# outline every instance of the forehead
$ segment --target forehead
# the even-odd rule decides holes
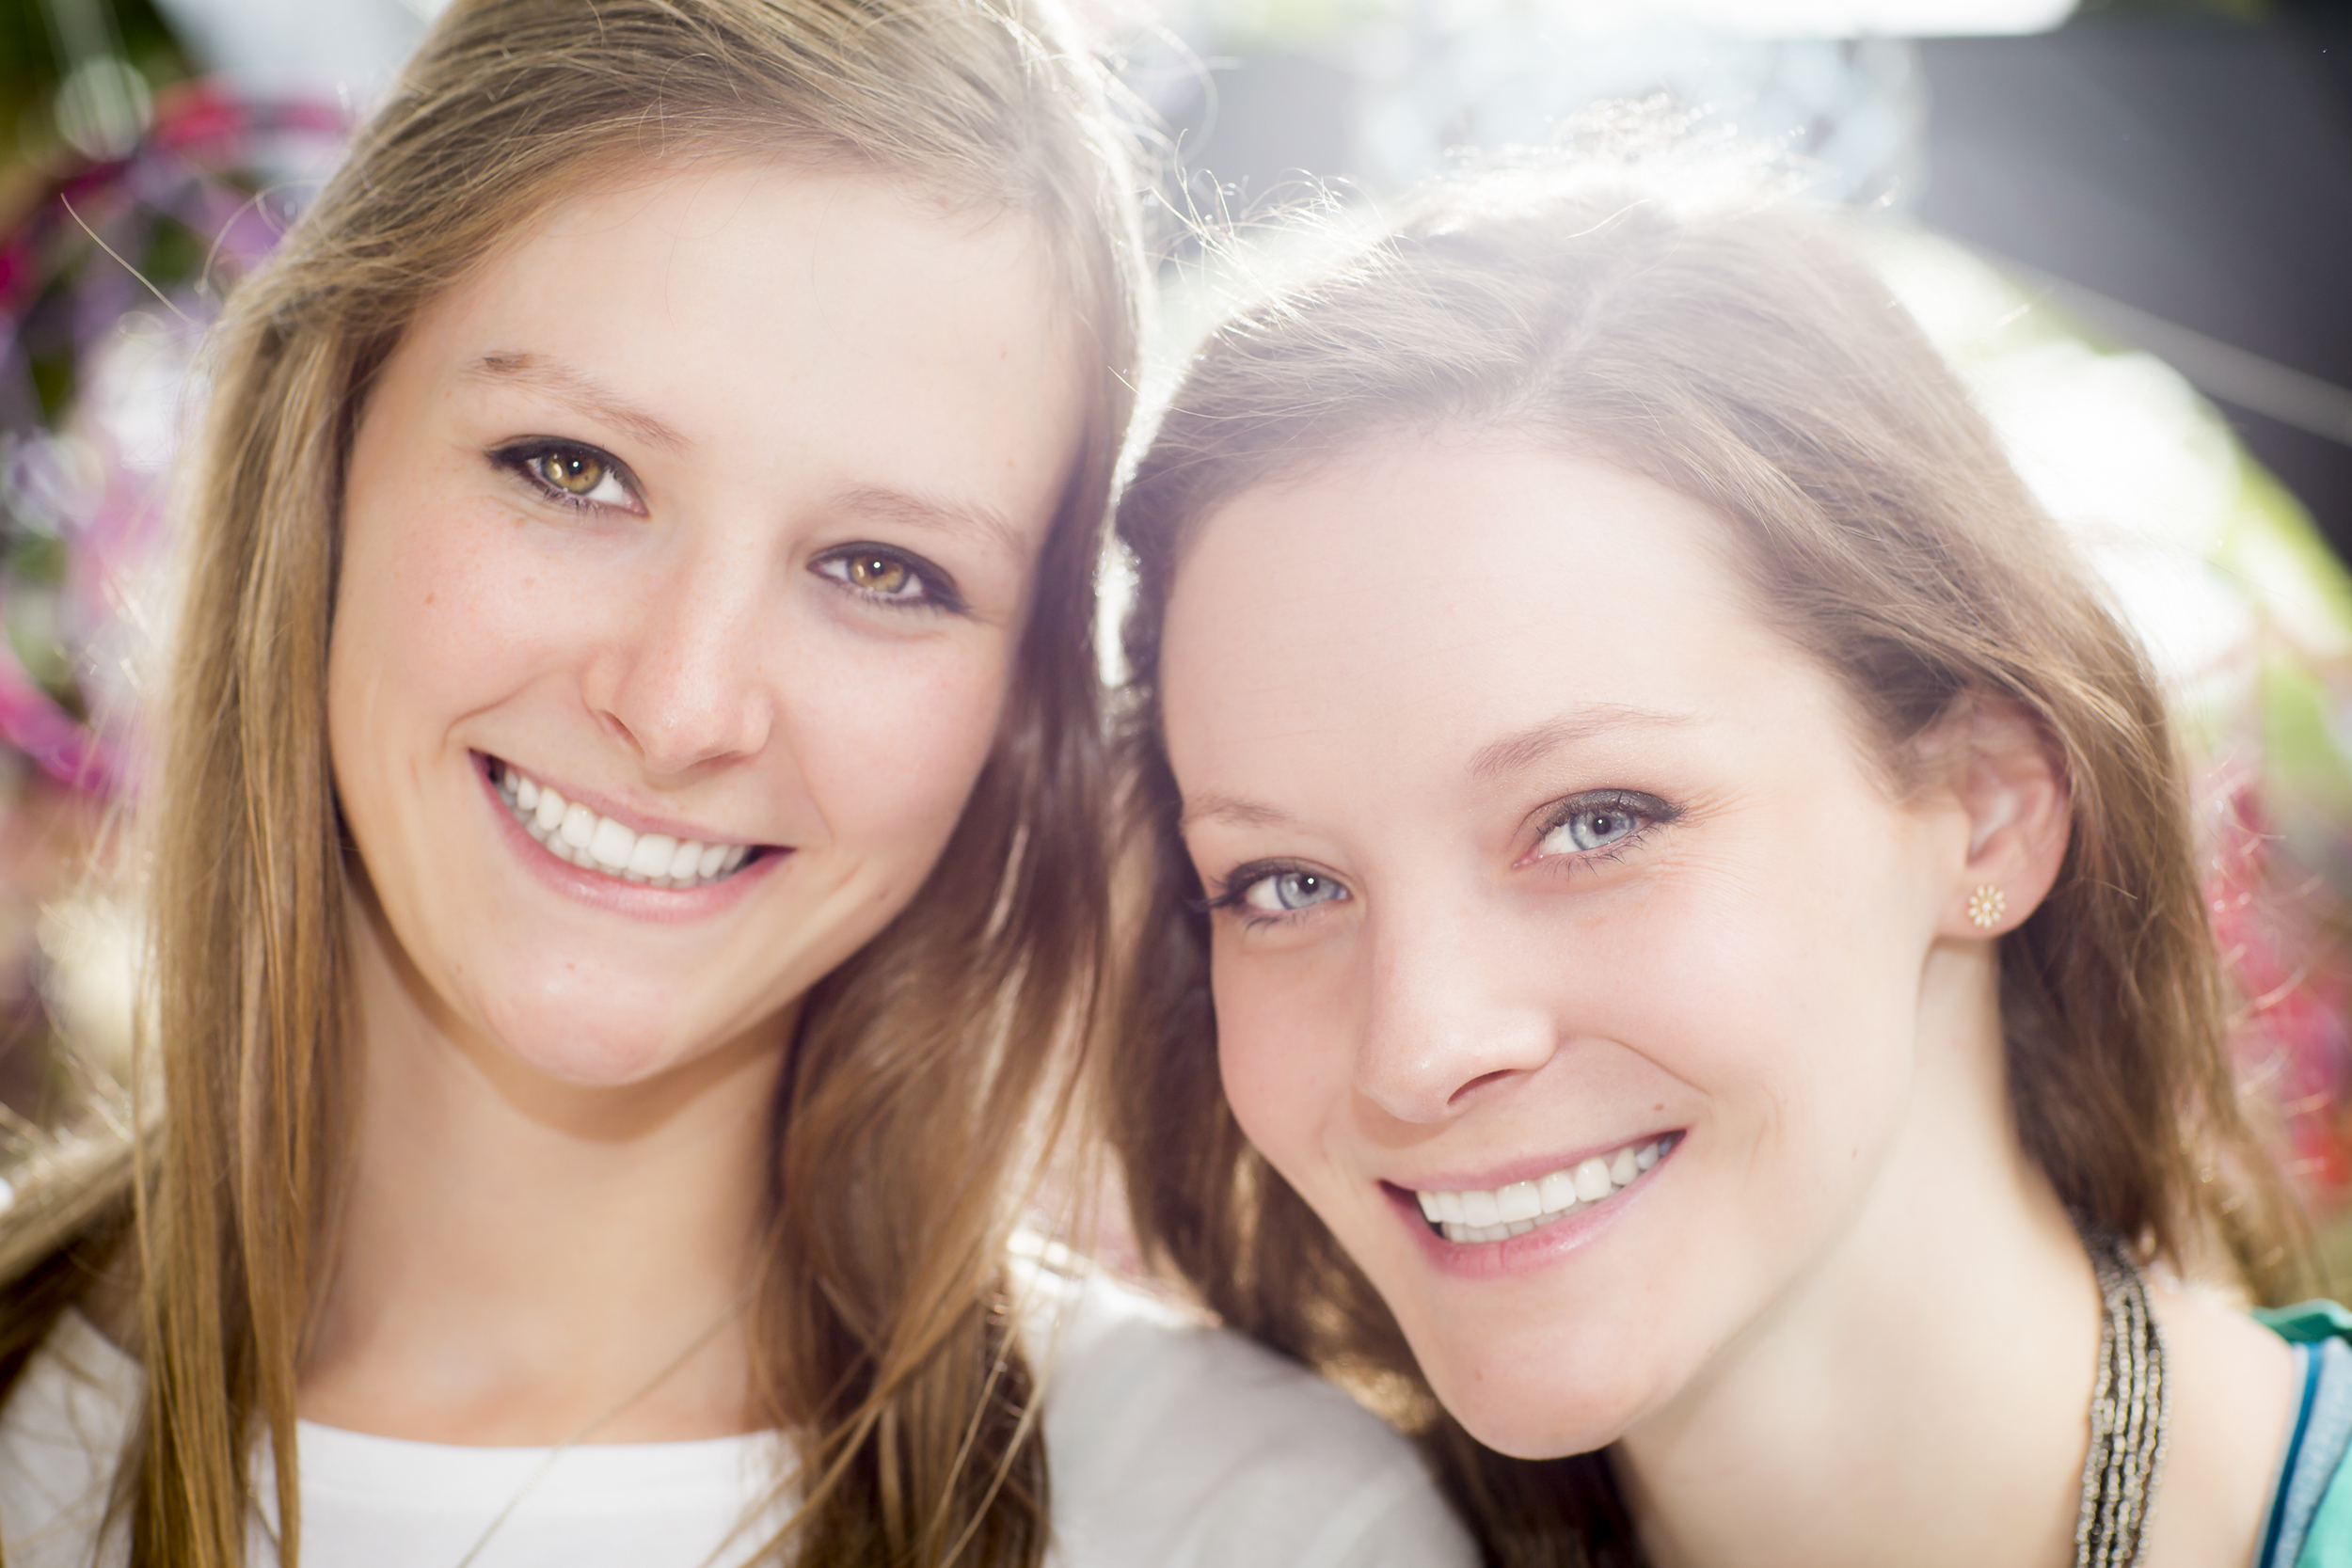
[[[727,443],[738,460],[880,457],[947,479],[1025,486],[1042,466],[1060,470],[1073,448],[1087,402],[1045,241],[1021,214],[948,211],[916,185],[862,169],[723,163],[650,168],[593,180],[516,236],[418,318],[397,350],[436,382],[548,390],[591,384],[660,418],[689,444]]]
[[[1549,734],[1605,743],[1612,719],[1745,720],[1768,711],[1829,719],[1837,705],[1825,676],[1757,616],[1732,560],[1729,524],[1703,504],[1603,462],[1518,445],[1432,441],[1367,455],[1293,483],[1244,492],[1204,522],[1176,575],[1168,612],[1161,674],[1170,751],[1186,788],[1274,792],[1328,770],[1336,782],[1373,757],[1401,774],[1430,767],[1452,777],[1502,771],[1510,740]]]

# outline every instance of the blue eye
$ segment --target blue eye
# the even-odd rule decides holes
[[[1267,914],[1286,913],[1347,897],[1344,888],[1330,878],[1310,871],[1287,870],[1262,875],[1239,889],[1238,905],[1253,911]]]
[[[1536,846],[1538,855],[1561,855],[1611,848],[1638,835],[1644,829],[1672,818],[1673,810],[1655,799],[1625,791],[1608,791],[1570,800]]]

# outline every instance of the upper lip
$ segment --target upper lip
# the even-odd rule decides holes
[[[1412,1180],[1388,1177],[1387,1183],[1407,1192],[1493,1191],[1518,1182],[1537,1180],[1552,1172],[1570,1168],[1586,1159],[1610,1155],[1619,1148],[1653,1142],[1680,1130],[1666,1127],[1615,1137],[1564,1153],[1530,1156],[1471,1173],[1441,1170]]]
[[[579,803],[599,816],[617,822],[642,836],[660,833],[678,840],[728,847],[776,847],[755,839],[723,833],[679,820],[638,812],[589,790],[577,790],[569,782],[553,778],[531,767],[493,753],[483,753],[494,768],[509,766],[542,788],[552,788],[568,803]],[[498,782],[494,771],[491,782]]]

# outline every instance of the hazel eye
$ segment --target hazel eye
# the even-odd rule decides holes
[[[543,452],[530,461],[533,473],[554,488],[571,497],[611,505],[628,505],[631,498],[610,465],[597,454],[578,449],[561,449]]]
[[[1290,870],[1259,877],[1241,890],[1240,904],[1252,911],[1271,914],[1290,912],[1346,897],[1345,888],[1331,879],[1311,871]]]
[[[871,601],[896,606],[960,611],[963,604],[946,574],[904,551],[868,544],[857,544],[835,550],[812,562],[812,570]]]
[[[550,451],[533,459],[534,468],[543,479],[570,494],[584,497],[590,496],[606,478],[608,470],[599,460],[584,452],[571,451]]]
[[[903,560],[871,552],[863,552],[847,558],[844,562],[846,579],[855,586],[885,596],[896,597],[903,595],[914,581],[914,575]]]
[[[639,510],[637,499],[618,463],[606,454],[589,446],[543,440],[512,446],[493,455],[494,459],[516,472],[549,499],[569,506],[601,507],[632,512]]]

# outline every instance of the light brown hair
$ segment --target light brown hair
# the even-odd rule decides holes
[[[1101,730],[1092,640],[1092,578],[1130,401],[1137,293],[1133,186],[1104,77],[1041,0],[460,0],[446,12],[334,178],[268,266],[235,289],[211,348],[211,406],[182,524],[188,578],[152,800],[140,826],[151,943],[151,1049],[161,1092],[143,1138],[87,1143],[27,1172],[0,1232],[0,1397],[114,1246],[135,1244],[148,1401],[117,1486],[136,1563],[225,1568],[243,1560],[252,1441],[271,1437],[287,1562],[299,1551],[295,1381],[333,1247],[350,1020],[347,855],[328,768],[325,696],[343,468],[369,380],[418,313],[590,181],[697,158],[745,158],[869,169],[959,212],[1015,214],[1045,238],[1087,388],[1089,425],[1045,545],[1000,737],[938,867],[901,916],[805,998],[777,1102],[753,1329],[755,1408],[793,1435],[801,1512],[777,1550],[787,1559],[837,1564],[1039,1563],[1046,1543],[1047,1472],[1002,1278],[1002,1247],[1031,1148],[1059,1117],[1055,1054],[1089,1015],[1104,917]]]
[[[1728,521],[1755,604],[1849,693],[1899,784],[1915,741],[1972,696],[2016,703],[2041,723],[2072,791],[2072,839],[2056,889],[1998,948],[2010,1105],[2022,1144],[2072,1210],[2174,1260],[2214,1259],[2274,1300],[2293,1274],[2293,1208],[2243,1116],[2224,1048],[2224,983],[2201,894],[2185,784],[2162,696],[2142,652],[2010,467],[1956,376],[1831,222],[1735,180],[1736,197],[1690,198],[1692,175],[1602,159],[1577,168],[1501,170],[1439,187],[1397,225],[1225,321],[1192,362],[1121,504],[1118,526],[1139,571],[1125,642],[1132,687],[1120,744],[1144,901],[1105,1056],[1105,1115],[1140,1239],[1233,1326],[1386,1399],[1430,1447],[1448,1490],[1499,1563],[1629,1564],[1639,1550],[1600,1455],[1529,1464],[1484,1450],[1438,1407],[1389,1311],[1320,1221],[1247,1142],[1220,1096],[1201,891],[1177,831],[1181,801],[1159,735],[1158,668],[1163,614],[1190,537],[1242,491],[1300,478],[1379,442],[1470,431],[1601,458],[1708,504]]]

